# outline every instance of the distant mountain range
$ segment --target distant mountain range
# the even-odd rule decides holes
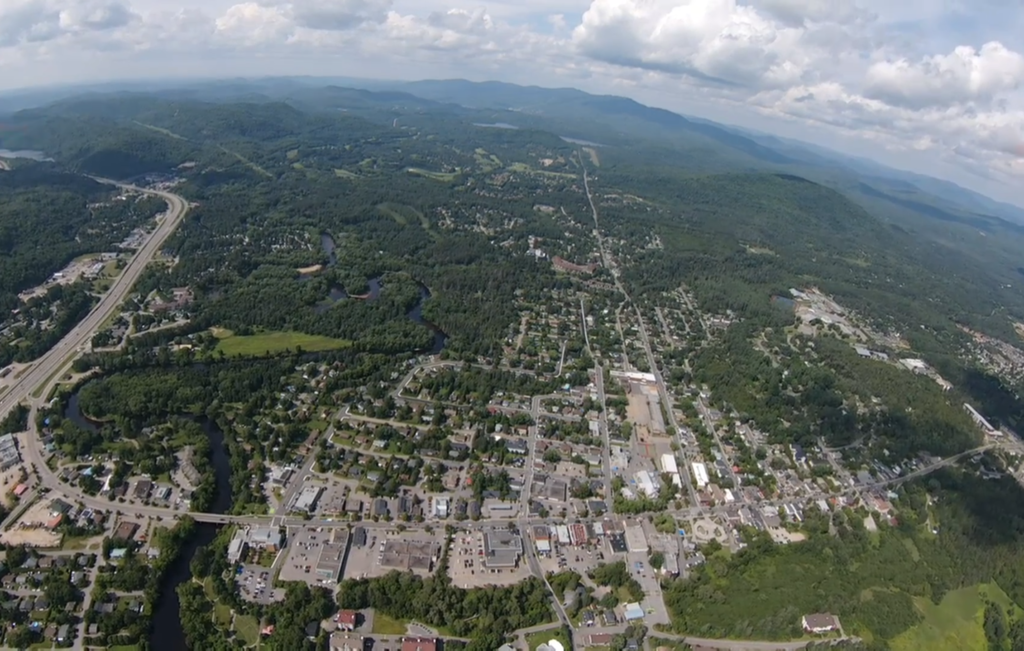
[[[306,110],[347,110],[370,117],[384,107],[401,107],[407,110],[452,110],[459,106],[472,115],[490,114],[493,122],[504,122],[523,128],[557,130],[557,134],[612,145],[630,145],[639,137],[661,148],[668,160],[699,173],[770,168],[801,176],[835,187],[866,207],[952,222],[958,222],[987,231],[1010,225],[1024,225],[1024,208],[995,200],[955,184],[927,176],[893,169],[867,159],[846,155],[807,143],[684,116],[666,110],[650,107],[624,97],[590,94],[576,89],[523,86],[501,82],[472,82],[464,80],[384,81],[349,78],[288,77],[283,78],[139,82],[66,87],[0,94],[0,115],[90,93],[154,93],[163,97],[217,102],[236,101],[286,101]]]

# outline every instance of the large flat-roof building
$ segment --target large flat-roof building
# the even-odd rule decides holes
[[[706,465],[701,462],[694,462],[690,465],[693,471],[693,477],[698,489],[704,489],[709,483],[709,477]]]
[[[425,572],[430,572],[440,556],[440,544],[434,541],[410,540],[387,540],[384,544],[379,557],[379,562],[382,567]]]
[[[299,511],[312,512],[315,508],[317,503],[325,488],[321,486],[305,486],[295,500],[293,510]]]
[[[248,540],[250,545],[269,551],[278,551],[283,545],[283,536],[279,528],[268,525],[261,525],[250,528],[248,532]]]
[[[653,499],[657,497],[660,491],[660,482],[656,474],[648,470],[642,470],[635,473],[635,478],[638,489],[647,497]]]
[[[329,647],[329,651],[364,651],[365,645],[363,636],[349,631],[341,630],[332,633],[330,638]]]
[[[331,539],[321,545],[315,568],[316,575],[322,582],[337,582],[343,569],[348,548],[349,536],[346,531],[336,528],[331,531]]]
[[[0,469],[6,470],[18,464],[21,460],[16,440],[13,434],[7,434],[0,437]]]
[[[484,534],[484,566],[490,568],[515,568],[523,551],[523,543],[521,537],[508,531],[489,531]]]
[[[644,553],[649,551],[649,545],[641,524],[634,520],[628,520],[625,524],[625,540],[629,551],[636,553]]]

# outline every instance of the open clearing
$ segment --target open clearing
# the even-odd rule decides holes
[[[1002,605],[1012,618],[1022,610],[1014,605],[1002,589],[994,584],[982,584],[952,591],[945,596],[940,604],[936,605],[926,598],[915,597],[914,601],[924,617],[923,621],[890,641],[890,647],[895,651],[917,651],[923,649],[931,651],[985,651],[987,647],[983,624],[985,600],[989,599]]]
[[[259,624],[255,617],[244,615],[236,615],[234,622],[234,626],[240,638],[250,645],[256,644],[259,640]]]
[[[585,151],[589,156],[591,161],[596,167],[600,167],[600,162],[598,153],[596,149],[592,147],[583,147],[583,151]]]
[[[359,175],[344,169],[336,168],[333,170],[336,177],[340,178],[353,179],[357,179],[361,177]]]
[[[138,125],[162,134],[179,140],[186,140],[188,139],[167,129],[133,120],[134,123]]]
[[[477,148],[474,153],[476,165],[480,167],[482,172],[488,173],[503,166],[502,162],[498,157],[482,148]]]
[[[577,175],[563,172],[554,172],[542,170],[537,170],[532,168],[528,165],[521,163],[514,163],[508,168],[515,172],[539,175],[560,178],[573,179],[577,178]]]
[[[312,352],[344,348],[351,345],[351,341],[295,332],[271,332],[245,336],[240,336],[223,329],[212,329],[214,336],[220,339],[216,349],[228,356],[256,356],[281,352],[289,350],[294,351],[301,347],[303,351]]]
[[[407,627],[405,622],[390,617],[380,612],[374,611],[373,618],[372,633],[382,635],[405,635],[407,631]]]
[[[461,172],[459,171],[449,173],[441,172],[435,172],[418,168],[407,168],[408,173],[439,181],[448,182],[454,181],[459,176]]]
[[[430,220],[420,211],[408,205],[395,203],[386,202],[378,205],[377,208],[380,213],[393,219],[397,223],[404,226],[415,220],[419,222],[420,226],[433,238],[436,239],[438,234],[432,231]]]

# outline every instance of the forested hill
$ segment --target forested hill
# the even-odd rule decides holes
[[[18,306],[17,293],[41,282],[76,256],[93,251],[97,245],[96,238],[89,238],[86,227],[94,218],[87,205],[111,195],[111,189],[85,177],[60,171],[46,164],[33,164],[0,173],[0,242],[0,307],[7,311]]]

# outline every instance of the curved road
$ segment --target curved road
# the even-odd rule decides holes
[[[100,182],[163,198],[168,204],[168,210],[155,231],[151,234],[107,292],[89,314],[64,337],[60,342],[39,358],[31,363],[30,367],[4,395],[0,403],[0,418],[4,417],[15,405],[29,397],[31,393],[40,387],[90,340],[92,336],[119,306],[147,265],[159,250],[169,235],[177,228],[188,209],[188,201],[175,194],[123,184],[110,180],[96,178]]]

